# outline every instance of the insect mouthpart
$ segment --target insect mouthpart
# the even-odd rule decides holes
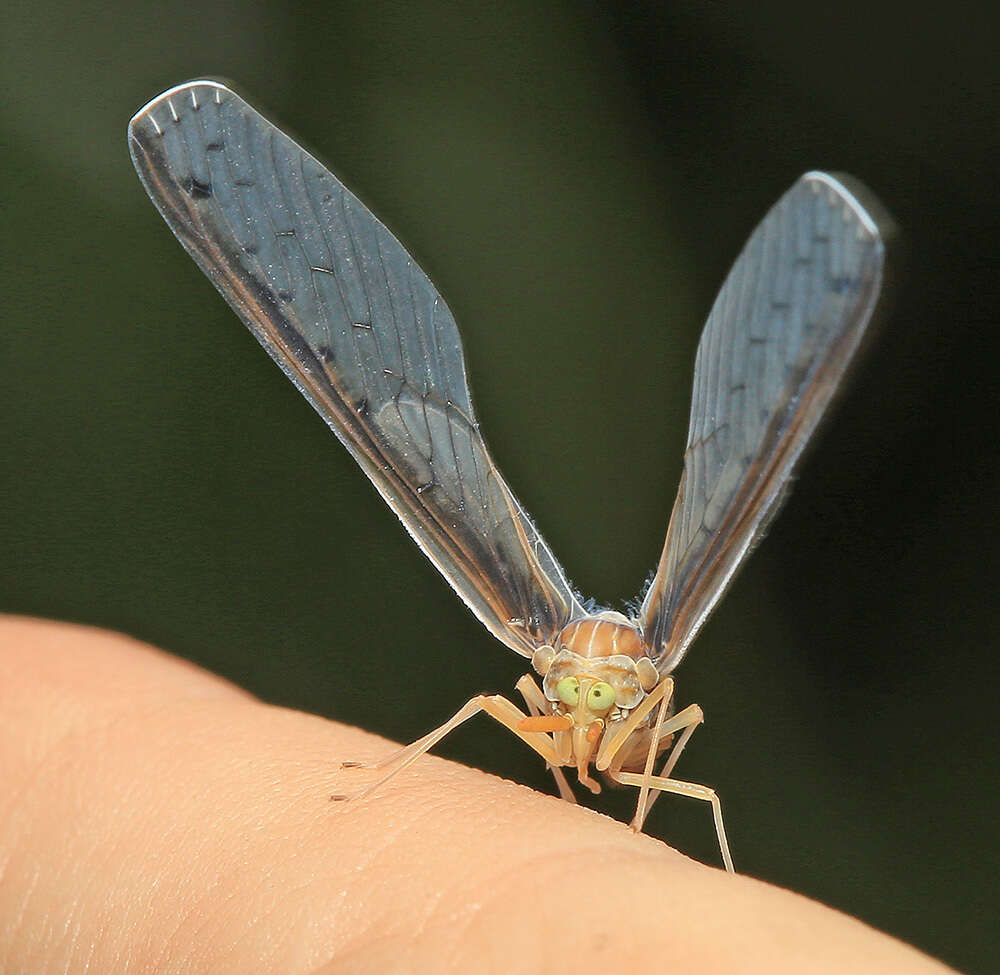
[[[604,727],[604,722],[598,719],[587,725],[575,725],[572,734],[572,749],[578,776],[578,781],[589,789],[595,795],[601,792],[601,785],[589,775],[589,768]]]

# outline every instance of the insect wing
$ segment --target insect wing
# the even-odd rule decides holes
[[[828,406],[869,324],[881,287],[885,248],[879,226],[844,180],[821,172],[805,174],[777,203],[753,233],[730,272],[712,308],[697,350],[691,416],[682,478],[657,571],[640,610],[641,626],[662,674],[673,670],[778,506],[798,458]]]
[[[472,408],[460,338],[447,304],[399,242],[327,169],[229,89],[215,82],[197,81],[171,89],[145,106],[129,123],[130,152],[146,190],[176,236],[251,331],[338,436],[424,551],[481,621],[500,640],[523,655],[549,641],[580,608],[558,563],[505,483],[487,451]]]

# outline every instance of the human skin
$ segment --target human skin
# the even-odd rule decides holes
[[[787,891],[695,863],[651,837],[635,835],[614,820],[430,755],[368,799],[331,804],[329,794],[349,789],[370,772],[339,769],[341,760],[376,758],[392,749],[387,742],[354,728],[267,704],[185,661],[120,635],[77,626],[0,616],[0,972],[278,972],[282,973],[619,972],[945,972],[946,967],[853,919]]]

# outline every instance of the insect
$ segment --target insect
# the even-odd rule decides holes
[[[779,505],[800,454],[823,416],[862,340],[880,293],[884,262],[884,224],[864,189],[847,177],[809,171],[782,196],[752,234],[722,286],[699,342],[684,470],[659,563],[635,614],[599,609],[580,597],[492,461],[473,411],[458,328],[443,298],[398,241],[325,167],[225,86],[199,80],[167,90],[137,113],[129,125],[130,152],[142,183],[175,235],[258,340],[341,440],[421,548],[492,635],[531,662],[533,670],[516,683],[527,710],[498,695],[476,695],[439,728],[373,766],[383,774],[349,799],[372,792],[469,718],[485,711],[545,759],[565,800],[576,801],[563,769],[574,767],[580,784],[599,793],[592,769],[639,791],[633,829],[640,831],[654,798],[665,791],[709,802],[725,867],[733,871],[719,800],[712,788],[672,778],[673,769],[704,713],[695,703],[675,711],[672,673]]]

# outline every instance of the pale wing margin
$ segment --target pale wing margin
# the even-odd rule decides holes
[[[256,337],[339,437],[424,551],[486,627],[500,640],[523,655],[554,639],[562,625],[582,611],[560,567],[500,475],[486,449],[472,408],[459,333],[446,303],[399,242],[326,168],[224,85],[199,80],[170,89],[144,107],[129,123],[130,153],[145,188],[176,236]]]
[[[640,611],[640,623],[662,674],[674,669],[777,507],[801,452],[827,408],[867,329],[881,289],[885,250],[880,225],[857,198],[868,192],[847,178],[812,171],[802,176],[772,209],[751,236],[731,270],[710,312],[697,352],[690,423],[683,474],[657,571]]]

